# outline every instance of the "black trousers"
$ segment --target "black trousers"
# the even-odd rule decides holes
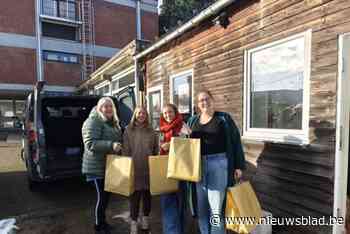
[[[135,191],[130,197],[130,215],[132,220],[137,221],[138,216],[139,212],[140,204],[142,198],[143,206],[143,212],[144,216],[149,216],[151,209],[151,195],[149,190],[142,190],[138,191]]]
[[[110,193],[105,191],[104,190],[104,179],[95,179],[92,181],[94,184],[96,189],[97,197],[96,205],[94,210],[95,218],[95,225],[97,229],[98,229],[103,226],[106,222],[106,219],[105,212],[108,206],[109,201],[110,197]]]

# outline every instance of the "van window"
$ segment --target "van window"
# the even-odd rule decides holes
[[[120,99],[120,103],[127,106],[128,108],[132,110],[134,109],[132,96],[125,96],[127,97],[122,97],[124,98]]]
[[[48,118],[80,118],[82,114],[86,115],[86,114],[89,110],[88,111],[87,107],[74,107],[66,106],[60,107],[46,106],[44,111],[44,115],[47,115]]]

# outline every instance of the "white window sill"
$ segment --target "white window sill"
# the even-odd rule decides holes
[[[82,24],[82,21],[75,20],[67,18],[61,17],[52,16],[43,14],[40,15],[40,16],[43,21],[48,22],[54,23],[59,22],[66,25],[71,26],[77,26]]]
[[[245,142],[249,141],[256,142],[272,143],[285,144],[303,146],[309,145],[309,140],[307,136],[301,135],[295,136],[287,134],[283,135],[283,134],[276,135],[274,134],[260,133],[261,134],[254,133],[256,134],[248,133],[250,134],[246,133],[242,136],[242,140]]]

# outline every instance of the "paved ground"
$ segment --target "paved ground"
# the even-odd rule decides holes
[[[0,184],[1,188],[0,199],[0,219],[11,217],[16,217],[18,225],[22,230],[18,233],[33,234],[42,234],[46,233],[55,234],[66,234],[70,233],[79,234],[87,234],[92,233],[92,225],[93,221],[92,216],[95,199],[95,193],[94,188],[80,179],[74,179],[66,180],[45,184],[39,188],[37,192],[30,192],[27,185],[26,175],[24,163],[20,159],[20,144],[0,142]],[[128,233],[128,228],[127,217],[129,216],[128,209],[128,204],[127,199],[113,195],[108,212],[108,216],[111,224],[116,228],[117,233]],[[161,233],[159,222],[155,221],[160,219],[152,219],[152,233]],[[153,216],[159,217],[159,207],[156,206],[157,198],[154,202]],[[110,219],[116,214],[120,215],[116,219]]]
[[[6,142],[0,142],[0,184],[1,188],[0,197],[0,219],[15,217],[18,225],[22,229],[17,233],[30,234],[88,234],[93,233],[92,227],[93,219],[92,217],[95,200],[95,189],[80,178],[66,180],[45,184],[39,187],[38,191],[34,192],[29,191],[27,184],[26,173],[24,164],[20,158],[20,144],[14,140],[12,143]],[[129,216],[128,207],[128,201],[121,196],[113,195],[107,214],[110,223],[115,229],[114,233],[124,234],[129,233],[129,225],[127,221]],[[156,196],[153,200],[151,220],[151,234],[161,234],[161,229],[159,200]],[[189,233],[195,233],[195,231],[189,231]],[[193,229],[193,224],[189,226]]]
[[[7,141],[0,141],[0,219],[15,217],[18,225],[22,229],[17,233],[30,234],[92,234],[93,210],[95,199],[95,192],[94,188],[87,184],[81,179],[70,179],[46,184],[40,187],[38,191],[34,192],[30,192],[27,185],[26,173],[24,164],[20,158],[20,150],[21,146],[18,137],[14,136]],[[128,202],[124,197],[113,195],[107,214],[109,221],[114,228],[114,233],[125,234],[129,233],[128,216],[129,218],[128,206]],[[330,233],[330,228],[320,229],[300,227],[276,227],[273,228],[273,233],[284,234],[293,234],[304,233],[313,234]],[[161,227],[159,201],[156,197],[153,199],[151,221],[151,234],[161,234]],[[198,233],[194,220],[189,217],[188,221],[190,225],[187,233]]]

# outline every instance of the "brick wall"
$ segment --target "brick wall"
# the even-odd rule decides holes
[[[101,0],[95,0],[95,22],[96,44],[108,47],[122,48],[136,37],[136,9],[131,7],[124,6],[111,3]],[[36,82],[36,61],[34,49],[28,49],[9,47],[0,47],[0,83],[32,84]],[[35,36],[35,0],[18,0],[15,2],[11,0],[1,0],[0,15],[0,32],[20,34]],[[44,79],[51,85],[74,86],[81,82],[81,64],[70,64],[55,62],[44,62]],[[145,39],[152,40],[158,33],[158,14],[142,11],[142,31]],[[107,61],[108,58],[97,57],[96,62],[97,68]]]
[[[100,0],[96,0],[95,5],[95,32],[96,44],[106,46],[117,48],[121,48],[126,45],[136,37],[136,9],[131,7],[124,6],[111,3]],[[158,15],[155,13],[153,13],[142,11],[142,20],[143,32],[145,36],[144,40],[145,39],[150,40],[154,39],[154,35],[158,35]]]
[[[155,37],[157,37],[159,33],[159,29],[158,31],[159,26],[158,15],[154,13],[143,11],[142,12],[142,31],[143,39],[154,41],[155,39]]]
[[[1,0],[0,13],[0,32],[12,33],[30,35],[35,35],[35,0],[15,0],[17,1],[9,0]]]
[[[0,83],[5,83],[28,84],[34,84],[36,80],[36,71],[35,66],[36,62],[35,57],[35,50],[31,49],[16,48],[10,47],[0,47]]]
[[[44,64],[44,79],[47,83],[48,85],[69,86],[76,86],[80,84],[81,80],[81,65],[79,64],[62,63],[60,62],[45,61]]]

